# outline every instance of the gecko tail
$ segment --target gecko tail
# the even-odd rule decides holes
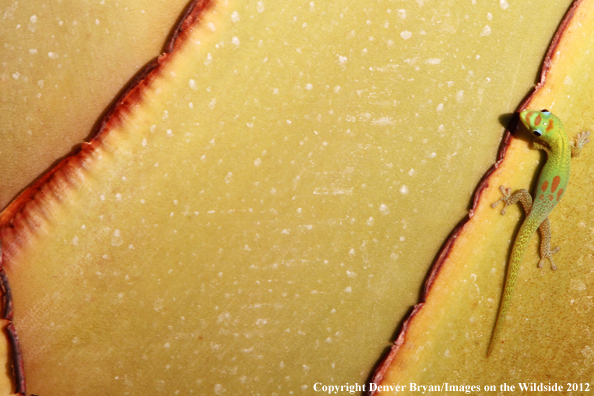
[[[492,353],[497,342],[499,338],[499,335],[503,327],[503,323],[505,319],[509,305],[502,301],[501,304],[500,309],[492,335],[489,344],[487,351],[486,357],[489,358]],[[505,289],[508,289],[509,285],[507,281]]]
[[[499,337],[498,337],[504,324],[500,322],[504,319],[500,320],[500,316],[498,315],[497,321],[490,340],[486,355],[488,359],[492,353],[495,346]]]
[[[511,305],[512,296],[516,285],[521,265],[530,236],[536,231],[540,224],[538,221],[534,221],[527,219],[521,226],[513,245],[512,251],[507,270],[505,283],[498,312],[496,321],[487,351],[487,358],[490,356],[498,342],[499,336],[503,328],[506,319],[507,313]]]

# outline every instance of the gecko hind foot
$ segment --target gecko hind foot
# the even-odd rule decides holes
[[[552,255],[556,253],[560,250],[560,247],[556,247],[556,248],[542,255],[541,259],[538,264],[538,268],[542,268],[544,265],[545,259],[547,259],[548,258],[551,264],[551,268],[553,271],[557,269],[556,265],[555,265],[553,260]]]
[[[501,212],[502,215],[505,215],[506,207],[513,204],[513,203],[509,201],[511,197],[511,188],[507,188],[503,186],[500,186],[500,190],[503,196],[502,198],[491,204],[491,208],[495,208],[498,206],[499,202],[503,201],[504,202],[504,206]]]

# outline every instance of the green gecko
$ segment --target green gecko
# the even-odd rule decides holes
[[[548,215],[560,200],[567,187],[570,174],[570,166],[571,158],[579,156],[582,147],[589,142],[589,132],[583,132],[577,135],[575,143],[570,142],[558,117],[547,110],[536,111],[532,110],[525,110],[520,113],[520,118],[522,122],[534,137],[532,148],[546,151],[548,159],[541,171],[536,188],[534,203],[530,194],[527,190],[523,189],[511,194],[511,189],[500,186],[503,197],[491,205],[494,209],[501,201],[505,202],[501,215],[505,214],[505,208],[520,201],[527,215],[520,228],[514,242],[508,266],[504,288],[495,325],[487,352],[487,358],[491,354],[504,325],[524,254],[531,236],[539,229],[541,234],[540,259],[537,267],[542,268],[546,258],[550,259],[552,271],[557,269],[551,256],[558,251],[559,247],[551,250],[550,246],[551,230]]]

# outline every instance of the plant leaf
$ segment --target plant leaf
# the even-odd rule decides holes
[[[424,7],[420,1],[403,11],[388,2],[377,6],[309,3],[305,6],[259,2],[217,2],[194,23],[188,23],[188,34],[127,99],[99,137],[52,170],[47,178],[12,203],[2,215],[5,267],[14,290],[15,322],[21,338],[30,392],[86,394],[171,392],[224,393],[309,391],[318,382],[363,382],[399,318],[416,299],[416,291],[441,240],[464,213],[469,192],[491,160],[499,139],[497,117],[526,92],[534,73],[526,64],[536,64],[547,41],[522,24],[522,12],[459,1],[441,8]],[[539,9],[539,33],[555,26],[561,4]],[[514,36],[536,40],[519,58],[498,56],[518,47]],[[476,49],[477,39],[484,45],[484,53]]]

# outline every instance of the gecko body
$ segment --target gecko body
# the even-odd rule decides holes
[[[510,188],[500,187],[503,197],[492,205],[493,209],[503,200],[504,208],[501,213],[505,215],[505,208],[520,201],[526,213],[526,217],[522,224],[514,241],[508,267],[503,291],[495,325],[487,352],[487,357],[491,354],[497,342],[504,325],[509,308],[523,258],[529,241],[538,228],[541,233],[540,261],[537,267],[542,267],[546,258],[550,260],[552,270],[556,269],[552,256],[559,248],[551,250],[550,245],[551,232],[548,216],[560,200],[566,189],[569,179],[571,158],[578,156],[583,146],[589,142],[589,132],[583,132],[577,135],[575,143],[569,141],[562,124],[558,117],[547,110],[525,110],[520,113],[520,119],[534,137],[532,148],[545,150],[547,154],[547,160],[540,173],[534,195],[534,201],[528,190],[522,189],[512,194]]]

